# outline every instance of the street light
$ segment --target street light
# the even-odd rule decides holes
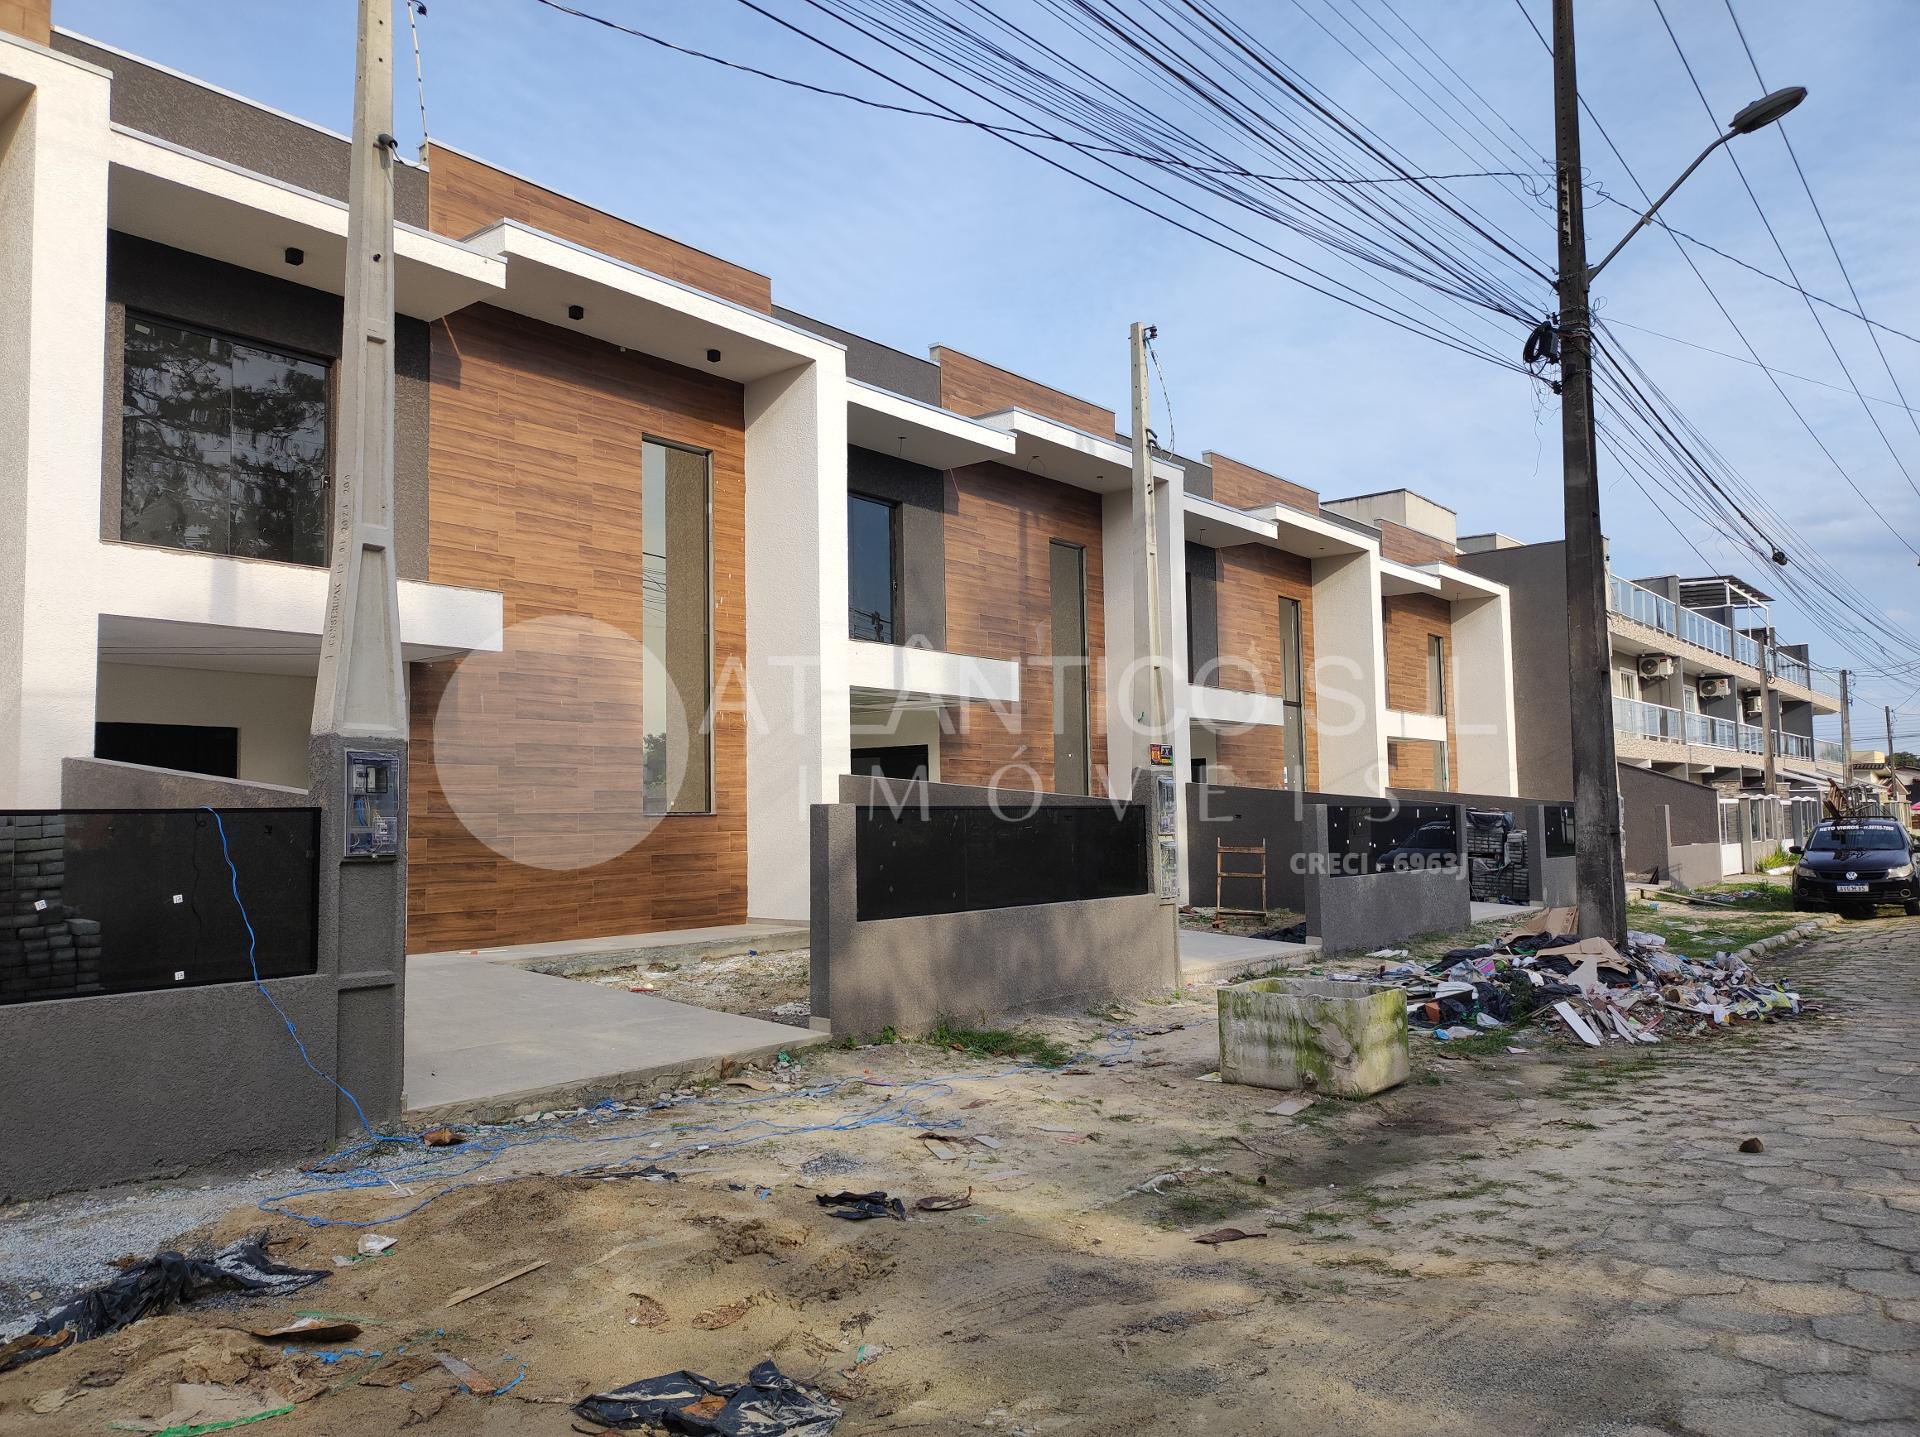
[[[1586,272],[1589,283],[1641,228],[1645,227],[1664,203],[1708,157],[1734,137],[1752,133],[1780,119],[1800,104],[1809,93],[1805,87],[1793,86],[1774,91],[1747,105],[1734,115],[1727,131],[1706,147],[1601,260]]]
[[[1622,827],[1614,736],[1606,560],[1596,470],[1590,294],[1591,281],[1708,156],[1737,134],[1749,133],[1781,118],[1806,96],[1800,87],[1774,92],[1739,111],[1728,129],[1700,154],[1595,267],[1587,264],[1572,0],[1553,0],[1553,39],[1559,311],[1556,322],[1561,366],[1564,539],[1568,624],[1570,728],[1576,827],[1575,862],[1581,930],[1623,945],[1626,937],[1626,901]]]

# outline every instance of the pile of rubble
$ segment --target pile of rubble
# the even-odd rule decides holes
[[[1802,1014],[1801,996],[1780,984],[1761,983],[1743,960],[1724,954],[1698,961],[1670,951],[1663,937],[1632,931],[1624,955],[1605,939],[1577,937],[1574,909],[1549,909],[1530,926],[1505,933],[1494,944],[1452,950],[1430,963],[1384,961],[1372,981],[1400,986],[1407,994],[1409,1022],[1443,1041],[1530,1021],[1555,1021],[1589,1047],[1610,1040],[1643,1043],[1699,1034],[1743,1020],[1771,1019]],[[1385,950],[1370,956],[1391,960],[1405,955]]]

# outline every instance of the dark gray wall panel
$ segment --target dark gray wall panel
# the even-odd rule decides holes
[[[939,366],[934,363],[788,309],[775,305],[772,310],[776,318],[812,333],[847,345],[846,365],[849,377],[929,404],[939,404]]]
[[[101,535],[110,541],[120,538],[122,384],[126,313],[129,309],[338,362],[342,335],[342,303],[340,297],[119,232],[109,233],[106,389]],[[427,464],[431,345],[426,323],[397,315],[395,337],[395,412],[396,558],[401,578],[427,578],[428,481]],[[330,382],[332,443],[339,443],[337,373]]]
[[[342,200],[347,196],[350,147],[345,140],[224,93],[68,35],[55,34],[52,48],[112,71],[111,118],[114,123],[322,195]],[[403,164],[395,169],[396,219],[423,228],[426,223],[427,172]]]
[[[848,483],[849,491],[900,504],[900,612],[897,626],[901,643],[920,641],[937,650],[945,649],[946,623],[944,524],[945,484],[943,472],[867,449],[848,447]]]
[[[1185,545],[1187,573],[1187,600],[1190,680],[1217,663],[1219,656],[1218,633],[1218,552],[1207,546],[1190,542]]]

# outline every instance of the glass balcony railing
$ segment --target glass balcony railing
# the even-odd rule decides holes
[[[1811,760],[1814,754],[1814,742],[1809,736],[1776,730],[1775,737],[1777,754],[1781,756]]]
[[[1761,645],[1757,640],[1612,573],[1608,577],[1609,608],[1621,616],[1756,671],[1761,662]],[[1771,651],[1774,674],[1784,681],[1838,699],[1838,685],[1824,673],[1816,674],[1805,661],[1786,655],[1776,648]]]
[[[1637,737],[1678,742],[1686,742],[1684,715],[1678,709],[1617,697],[1614,701],[1616,731]]]
[[[1736,746],[1736,724],[1732,721],[1699,714],[1687,714],[1686,719],[1687,742],[1691,744],[1732,749]]]
[[[1844,765],[1846,761],[1845,748],[1837,741],[1815,740],[1815,757],[1818,762],[1835,765]]]

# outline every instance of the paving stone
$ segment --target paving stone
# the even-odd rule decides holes
[[[1873,1354],[1868,1357],[1866,1365],[1867,1374],[1875,1380],[1902,1386],[1912,1389],[1920,1389],[1920,1355],[1906,1354]]]
[[[1856,1240],[1861,1235],[1857,1229],[1825,1221],[1821,1216],[1762,1216],[1750,1217],[1749,1226],[1752,1231],[1797,1242],[1840,1241]]]
[[[1681,1270],[1666,1268],[1648,1268],[1641,1275],[1641,1281],[1647,1286],[1661,1292],[1682,1296],[1735,1294],[1748,1284],[1742,1279],[1710,1271]]]
[[[1861,1271],[1846,1273],[1844,1280],[1846,1285],[1857,1291],[1887,1298],[1920,1299],[1920,1274],[1895,1271]]]
[[[1785,1400],[1801,1408],[1850,1421],[1898,1420],[1914,1415],[1915,1403],[1912,1391],[1857,1375],[1835,1374],[1790,1375],[1782,1380],[1781,1390]]]
[[[1911,1218],[1904,1216],[1899,1212],[1879,1207],[1848,1207],[1835,1205],[1819,1209],[1819,1216],[1830,1222],[1861,1228],[1897,1227],[1911,1224]]]
[[[1895,1270],[1902,1265],[1900,1254],[1895,1250],[1865,1242],[1843,1241],[1800,1244],[1791,1249],[1794,1261],[1831,1268],[1835,1270],[1868,1269]]]
[[[1867,1297],[1830,1279],[1824,1282],[1754,1282],[1749,1288],[1749,1296],[1766,1307],[1802,1316],[1842,1315],[1869,1310]]]
[[[1728,1275],[1785,1283],[1809,1283],[1834,1282],[1834,1269],[1795,1261],[1790,1252],[1784,1257],[1733,1257],[1720,1259],[1716,1264],[1717,1270]]]
[[[1698,1398],[1683,1403],[1678,1410],[1677,1421],[1683,1431],[1702,1437],[1811,1437],[1822,1432],[1826,1425],[1805,1412],[1794,1410],[1768,1398],[1750,1396],[1733,1398]]]
[[[1780,1372],[1797,1373],[1828,1372],[1850,1372],[1861,1366],[1861,1357],[1850,1349],[1795,1333],[1744,1334],[1731,1338],[1730,1349],[1742,1359]]]
[[[1920,1225],[1865,1229],[1861,1234],[1866,1240],[1876,1245],[1910,1254],[1920,1254]]]
[[[1730,1193],[1719,1201],[1722,1207],[1739,1213],[1760,1216],[1801,1216],[1809,1214],[1813,1209],[1810,1203],[1766,1193],[1743,1192]]]
[[[1811,1321],[1816,1336],[1868,1352],[1909,1353],[1920,1349],[1920,1330],[1910,1324],[1899,1322],[1878,1315],[1865,1314],[1841,1316],[1817,1316]]]
[[[1640,1349],[1683,1352],[1700,1350],[1709,1347],[1714,1339],[1708,1330],[1678,1321],[1668,1315],[1657,1313],[1638,1313],[1626,1318],[1613,1320],[1607,1324],[1607,1340],[1610,1345]]]
[[[1688,1236],[1685,1244],[1690,1248],[1720,1255],[1738,1256],[1777,1255],[1786,1250],[1786,1242],[1779,1237],[1730,1228],[1714,1228],[1695,1231]]]
[[[1722,1297],[1694,1297],[1685,1299],[1676,1306],[1673,1316],[1680,1321],[1704,1329],[1714,1331],[1756,1333],[1784,1331],[1792,1326],[1791,1319],[1781,1314],[1760,1309],[1750,1304]]]

